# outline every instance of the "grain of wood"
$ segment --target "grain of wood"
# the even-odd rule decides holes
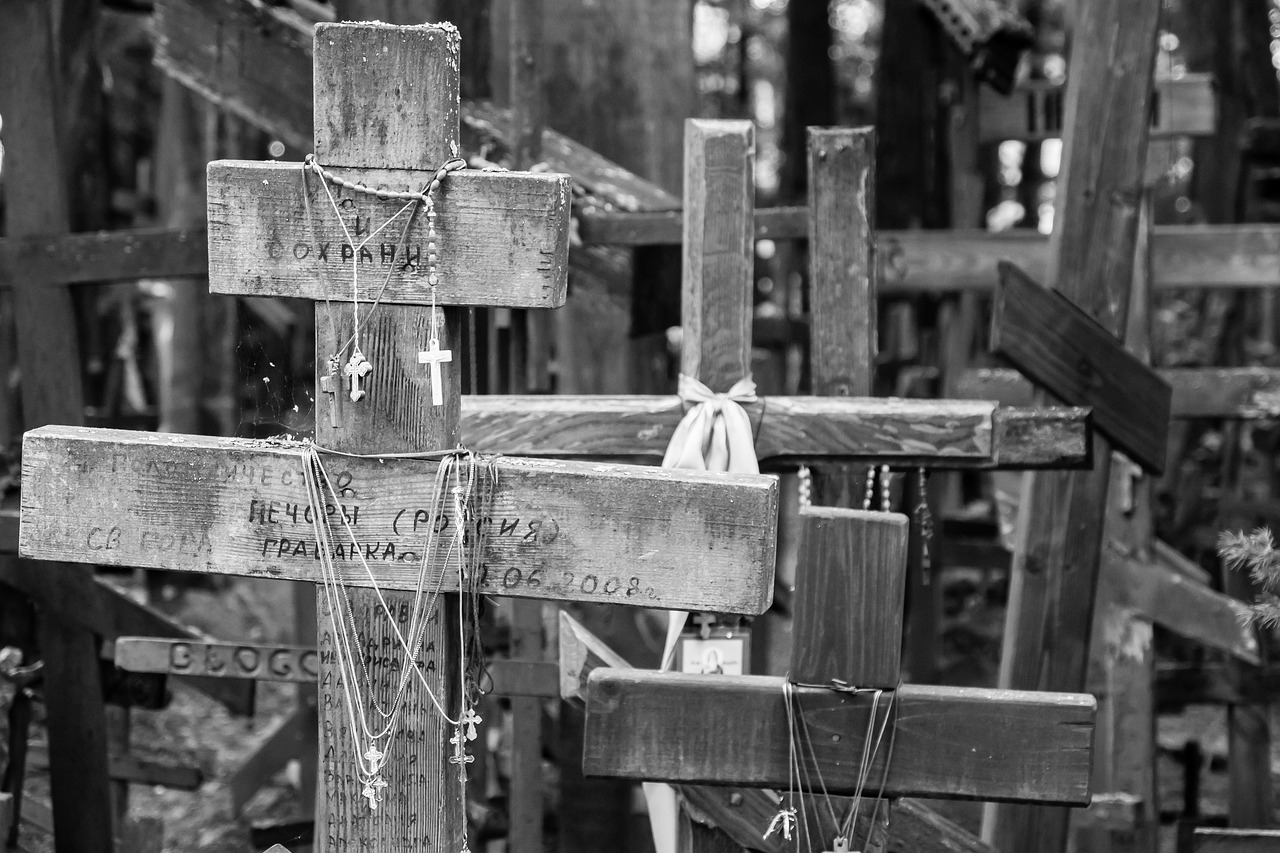
[[[872,223],[875,207],[874,130],[870,128],[850,129],[808,128],[808,234],[811,250],[809,295],[812,331],[810,342],[811,385],[816,394],[836,396],[871,396],[878,350],[875,286],[875,241]]]
[[[905,685],[896,692],[896,741],[885,789],[887,796],[945,796],[949,798],[1087,804],[1095,700],[1087,695]],[[590,675],[584,771],[589,774],[698,783],[786,787],[789,783],[787,720],[781,679],[762,676],[707,676],[599,669]],[[852,694],[817,688],[798,688],[794,696],[812,734],[811,742],[830,794],[852,794],[856,787],[872,697],[870,693]],[[873,764],[870,778],[879,779],[885,752]],[[723,708],[733,708],[735,725],[724,726]],[[877,721],[886,714],[887,702],[880,702]]]
[[[793,649],[788,677],[800,684],[829,684],[834,678],[859,687],[895,688],[899,684],[907,558],[908,518],[901,514],[813,506],[800,509],[801,530],[794,604]]]
[[[882,460],[929,467],[1068,467],[1088,465],[1089,412],[1085,409],[1003,409],[982,402],[913,400],[886,398],[772,397],[746,407],[752,422],[758,459],[819,460],[829,458]],[[486,451],[528,456],[638,458],[661,459],[684,410],[677,396],[600,396],[569,398],[541,396],[463,397],[462,432],[466,444]]]
[[[209,165],[209,273],[211,290],[220,293],[351,300],[353,260],[358,260],[361,274],[360,299],[373,302],[386,281],[382,303],[429,304],[430,294],[424,278],[427,248],[425,213],[419,211],[402,241],[406,212],[373,239],[368,236],[405,206],[404,201],[383,201],[339,187],[329,187],[340,205],[355,209],[354,246],[347,239],[317,176],[309,173],[310,221],[304,199],[301,164],[245,161],[217,161]],[[446,176],[436,194],[440,281],[436,294],[440,305],[474,304],[550,308],[563,304],[567,269],[569,182],[564,175],[461,171]],[[381,188],[418,191],[434,174],[396,169],[339,169],[344,178]]]
[[[681,350],[681,372],[697,379],[716,392],[727,392],[734,383],[750,374],[752,279],[754,248],[752,217],[754,209],[754,124],[744,121],[689,119],[685,131],[684,232],[682,319],[685,332]]]
[[[306,683],[316,681],[319,661],[314,647],[272,645],[268,646],[245,643],[175,641],[146,637],[119,637],[115,643],[114,663],[125,671]]]
[[[1168,383],[1117,339],[1060,293],[1046,289],[1012,265],[1002,264],[992,319],[990,351],[1013,362],[1024,374],[1069,404],[1092,407],[1095,426],[1149,472],[1160,473],[1164,469],[1172,392]]]
[[[208,266],[205,229],[148,228],[84,233],[36,235],[0,240],[0,286],[7,285],[20,274],[28,283],[48,285],[160,277],[205,277]]]
[[[484,590],[505,595],[683,608],[714,607],[718,612],[760,613],[770,601],[778,488],[773,478],[558,461],[497,460],[498,487],[493,506]],[[111,564],[319,581],[320,574],[302,476],[300,446],[276,442],[50,427],[28,433],[24,447],[24,494],[20,548],[24,553]],[[428,520],[430,481],[437,462],[330,458],[331,476],[344,495],[331,520],[340,531],[342,512],[355,521],[362,548],[384,589],[414,589]],[[349,546],[338,555],[338,569],[353,586],[371,584]],[[444,590],[456,590],[457,578],[445,577]]]

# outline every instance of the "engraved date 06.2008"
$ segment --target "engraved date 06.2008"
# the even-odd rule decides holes
[[[601,595],[658,600],[657,591],[651,586],[643,585],[638,577],[602,576],[591,573],[580,574],[565,570],[551,572],[552,576],[559,575],[558,580],[549,580],[543,569],[536,568],[525,571],[513,566],[505,570],[500,577],[495,577],[486,566],[481,576],[481,586],[491,586],[509,590],[521,587],[538,588],[550,582],[560,589],[587,595]]]

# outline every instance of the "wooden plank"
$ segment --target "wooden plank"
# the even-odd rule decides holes
[[[771,598],[778,488],[773,478],[556,461],[499,458],[483,590],[488,594],[751,613],[763,612]],[[318,581],[320,572],[302,476],[301,445],[284,442],[48,427],[25,434],[20,552],[98,563]],[[421,539],[429,522],[431,461],[330,458],[335,487],[342,489],[342,508],[332,507],[335,525],[343,512],[357,524],[364,558],[379,565],[377,583],[384,589],[414,590],[418,581]],[[343,578],[354,587],[371,585],[358,557],[347,550],[334,554]],[[444,577],[441,589],[455,591],[457,577]],[[431,567],[428,582],[434,589],[440,567]],[[128,488],[114,489],[110,482],[127,478]]]
[[[1045,80],[1027,80],[1020,83],[1011,96],[1004,96],[984,87],[979,95],[979,134],[981,142],[997,142],[1007,140],[1035,141],[1063,136],[1066,86]],[[1157,79],[1153,84],[1150,134],[1152,138],[1213,135],[1216,128],[1216,99],[1213,77],[1209,74],[1185,74],[1181,77]]]
[[[995,301],[991,334],[991,351],[1012,361],[1022,372],[1069,404],[1092,407],[1097,428],[1147,470],[1159,473],[1164,470],[1172,388],[1144,362],[1126,350],[1124,344],[1062,294],[1042,287],[1011,264],[1001,264],[999,289]]]
[[[754,206],[754,124],[746,121],[688,119],[685,126],[684,241],[682,281],[682,316],[684,336],[681,352],[681,372],[702,382],[715,392],[727,392],[734,383],[750,374],[752,279],[754,248],[751,223]]]
[[[771,397],[746,407],[752,420],[757,457],[762,460],[864,459],[930,467],[1028,468],[1088,466],[1089,462],[1089,411],[1080,408],[1004,409],[981,403],[883,398]],[[467,444],[487,452],[540,457],[602,457],[626,459],[661,459],[684,409],[678,396],[576,397],[496,396],[463,397],[462,432]]]
[[[1195,829],[1192,838],[1192,853],[1273,853],[1280,845],[1280,830],[1256,829],[1227,829],[1199,827]]]
[[[271,731],[249,758],[230,774],[226,782],[233,813],[238,814],[247,803],[287,762],[296,758],[300,750],[310,748],[315,745],[316,711],[305,708],[296,708],[290,715],[276,722]]]
[[[270,132],[301,151],[312,150],[312,76],[310,27],[295,15],[253,0],[158,0],[154,11],[155,61],[164,71],[215,103]]]
[[[1157,672],[1157,691],[1161,711],[1173,711],[1192,704],[1270,704],[1280,698],[1280,666],[1272,664],[1260,668],[1228,667],[1221,663],[1183,664],[1166,664],[1159,665]]]
[[[809,297],[812,328],[809,351],[814,393],[825,396],[870,396],[873,392],[874,373],[878,352],[874,242],[872,220],[875,209],[874,129],[810,128],[808,132],[808,235],[811,247]]]
[[[778,809],[779,797],[772,790],[729,786],[704,786],[684,785],[678,787],[682,798],[696,809],[700,816],[721,829],[744,848],[772,853],[783,853],[787,846],[777,832],[767,838],[765,834]],[[917,802],[905,799],[898,802],[889,828],[890,850],[915,851],[922,853],[995,853],[975,836]],[[559,649],[562,698],[577,705],[586,705],[590,672],[602,667],[632,669],[628,663],[572,617],[561,611]]]
[[[204,277],[208,266],[205,229],[146,228],[66,234],[38,235],[0,239],[0,281],[5,287],[20,274],[31,284],[49,285],[136,279],[148,277]]]
[[[114,659],[117,666],[126,671],[302,683],[316,682],[319,664],[316,648],[310,647],[230,643],[176,641],[146,637],[123,636],[116,639]]]
[[[1254,666],[1261,665],[1261,653],[1255,633],[1246,620],[1251,611],[1247,603],[1183,576],[1158,560],[1151,562],[1136,560],[1109,548],[1104,555],[1105,563],[1101,582],[1107,590],[1107,599],[1117,606],[1132,608],[1162,627]]]
[[[84,137],[67,133],[64,125],[79,85],[65,70],[92,62],[89,41],[75,43],[65,37],[62,13],[93,31],[97,5],[55,5],[37,0],[6,0],[0,30],[0,111],[5,123],[6,166],[3,187],[6,212],[5,230],[9,238],[68,231],[73,207],[83,200],[68,196],[73,185],[71,152],[79,150]],[[102,701],[102,682],[95,637],[79,625],[46,611],[39,618],[37,636],[43,659],[52,769],[50,794],[54,808],[58,849],[89,853],[110,853],[112,817],[107,762],[108,734]],[[84,406],[76,315],[69,290],[65,285],[40,286],[26,280],[19,271],[11,283],[23,426],[83,422]],[[47,573],[64,573],[87,585],[93,570],[86,567],[42,563],[30,568]]]
[[[834,677],[859,687],[895,688],[901,679],[900,662],[905,600],[908,518],[900,514],[811,506],[800,508],[801,531],[793,609],[793,648],[788,678],[799,684],[829,684]]]
[[[1160,6],[1159,0],[1081,0],[1073,6],[1074,23],[1064,125],[1067,129],[1045,280],[1115,336],[1123,338],[1127,326],[1148,141],[1148,123]],[[1086,680],[1112,458],[1110,442],[1096,435],[1093,468],[1087,472],[1039,472],[1027,478],[1020,522],[1024,526],[1015,554],[998,683],[1003,687],[1048,690],[1080,690]],[[1062,809],[1000,805],[986,810],[982,836],[1000,849],[1062,853],[1068,842],[1068,813]]]
[[[1155,371],[1172,389],[1170,416],[1175,419],[1207,418],[1256,419],[1280,417],[1280,370],[1262,367],[1237,368],[1163,368]],[[965,371],[958,379],[957,396],[973,399],[994,400],[1002,406],[1028,406],[1034,402],[1032,383],[1015,370],[1003,368],[982,368]]]
[[[420,214],[403,239],[404,251],[397,254],[403,217],[362,249],[348,244],[318,177],[308,175],[310,220],[303,192],[301,164],[248,161],[215,161],[209,165],[209,287],[217,293],[351,300],[351,264],[358,254],[363,280],[361,299],[371,302],[381,290],[383,303],[422,304],[428,291],[419,273],[426,253],[426,217]],[[564,303],[568,247],[569,179],[564,175],[465,171],[449,174],[437,192],[440,282],[437,295],[440,305],[478,304],[513,307],[557,307]],[[383,201],[339,187],[330,187],[340,205],[358,210],[353,235],[368,239],[369,221],[381,224],[404,206],[404,201]],[[430,174],[400,170],[341,169],[343,177],[381,188],[420,190]]]
[[[1082,804],[1089,801],[1090,749],[1096,700],[1087,695],[907,685],[895,691],[896,740],[884,792],[889,796],[945,796],[949,798]],[[783,787],[790,785],[786,712],[781,679],[762,676],[707,676],[599,669],[589,679],[584,770],[587,774],[698,783]],[[856,790],[872,695],[801,687],[794,693],[811,732],[813,750],[830,794],[852,794]],[[881,779],[884,757],[873,763],[869,779]],[[732,707],[735,725],[724,725],[723,709]],[[811,778],[817,778],[811,759],[801,761]],[[887,702],[881,702],[877,720],[884,718]]]

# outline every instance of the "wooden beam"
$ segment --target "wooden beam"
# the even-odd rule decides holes
[[[979,94],[979,138],[982,143],[1008,140],[1036,141],[1063,136],[1066,86],[1045,80],[1028,80],[1020,83],[1011,95],[1004,96],[984,87]],[[1164,78],[1154,81],[1151,102],[1150,136],[1154,138],[1214,135],[1216,128],[1216,97],[1213,78],[1211,74],[1186,74],[1176,79]]]
[[[1045,288],[1011,264],[1002,263],[991,328],[991,352],[1012,361],[1024,374],[1069,404],[1092,407],[1097,428],[1145,469],[1159,474],[1164,469],[1172,392],[1170,386],[1144,362],[1125,349],[1124,344],[1061,293]]]
[[[1225,829],[1200,827],[1193,831],[1191,853],[1273,853],[1280,844],[1280,830],[1268,829]]]
[[[809,506],[800,508],[800,541],[795,588],[792,654],[788,677],[796,683],[829,684],[834,677],[859,687],[895,688],[901,680],[900,660],[907,565],[908,517],[897,513],[870,512],[832,507]]]
[[[148,277],[205,277],[208,267],[205,229],[146,228],[53,235],[40,235],[0,239],[0,278],[6,286],[20,275],[33,284],[50,285],[137,279]]]
[[[489,594],[694,609],[711,606],[716,612],[756,614],[766,609],[771,600],[778,484],[768,477],[501,457],[494,463],[497,478],[482,589]],[[107,564],[314,581],[321,577],[302,473],[302,446],[284,442],[48,427],[25,434],[20,552]],[[342,490],[341,506],[329,507],[335,523],[354,521],[365,560],[379,564],[378,583],[383,589],[415,590],[431,500],[428,493],[435,462],[331,457],[334,488]],[[347,584],[370,586],[362,561],[344,537],[335,561]],[[458,579],[448,572],[441,589],[455,591]]]
[[[166,640],[150,637],[120,637],[115,642],[114,659],[117,666],[126,671],[175,675],[198,675],[221,679],[315,683],[318,675],[318,651],[313,647]],[[542,698],[559,698],[559,667],[551,663],[505,660],[490,660],[485,668],[492,684],[487,685],[489,692],[503,696],[526,696]]]
[[[1260,668],[1228,667],[1221,663],[1197,664],[1161,664],[1157,671],[1157,692],[1161,711],[1173,711],[1192,704],[1272,704],[1280,697],[1280,665],[1272,664]]]
[[[887,796],[945,796],[949,798],[1086,805],[1089,800],[1090,750],[1096,701],[1089,695],[907,685],[895,691],[896,740],[884,790]],[[788,757],[788,726],[781,678],[758,676],[709,676],[600,669],[589,676],[584,773],[693,783],[785,787],[792,783]],[[873,695],[800,687],[794,693],[812,736],[810,742],[828,792],[845,795],[855,793]],[[869,778],[881,779],[883,757],[872,765]],[[817,779],[817,770],[808,758],[802,760],[810,778]],[[734,725],[724,725],[725,708],[733,708]],[[881,701],[877,722],[885,716],[888,703]]]
[[[109,773],[113,780],[142,785],[161,786],[177,790],[195,791],[206,781],[200,768],[170,765],[144,759],[129,754],[109,756]],[[48,748],[38,745],[31,745],[27,752],[28,761],[33,768],[47,770],[49,766]]]
[[[766,837],[768,826],[777,812],[780,799],[776,792],[767,789],[726,786],[705,786],[679,785],[680,794],[700,815],[722,830],[744,848],[772,853],[783,853],[787,846],[777,833]],[[982,843],[977,837],[918,802],[904,798],[897,802],[889,828],[890,850],[915,851],[922,853],[995,853],[994,849]],[[600,668],[632,669],[628,663],[572,617],[562,611],[560,615],[559,665],[562,698],[577,705],[586,706],[590,672]]]
[[[309,202],[304,200],[302,164],[250,161],[215,161],[208,166],[209,286],[214,293],[300,297],[316,300],[351,298],[351,268],[357,256],[366,280],[361,299],[372,302],[380,292],[382,303],[422,303],[424,286],[420,276],[427,250],[427,218],[420,214],[402,237],[404,215],[382,239],[363,248],[349,244],[320,179],[308,174]],[[438,299],[441,305],[477,304],[512,307],[549,308],[564,304],[569,226],[569,177],[461,170],[447,176],[436,198],[438,232],[455,236],[440,255]],[[400,169],[343,169],[343,177],[372,186],[418,191],[431,174]],[[378,202],[372,221],[385,222],[406,205],[402,199]],[[339,186],[332,191],[340,204],[354,193]],[[365,210],[372,201],[366,195],[360,200]],[[405,249],[397,255],[397,239]]]
[[[927,467],[990,468],[1084,467],[1089,464],[1089,411],[1081,408],[1002,409],[986,403],[910,400],[887,398],[794,397],[771,397],[746,407],[753,421],[758,459],[797,461],[829,458],[864,459]],[[677,396],[586,397],[520,396],[464,396],[461,433],[468,445],[493,453],[547,457],[591,457],[661,459],[684,410]]]
[[[1166,368],[1155,371],[1172,389],[1170,413],[1173,419],[1210,418],[1243,419],[1260,419],[1280,417],[1280,370],[1262,367],[1237,368]],[[993,400],[1004,406],[1029,406],[1034,402],[1032,383],[1015,370],[1002,368],[968,369],[958,378],[957,395],[963,398]]]

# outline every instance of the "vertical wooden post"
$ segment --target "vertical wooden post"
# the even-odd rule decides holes
[[[1115,335],[1123,335],[1128,312],[1138,214],[1148,140],[1148,121],[1160,0],[1080,0],[1075,9],[1075,26],[1066,96],[1066,138],[1049,255],[1049,282]],[[999,685],[1012,688],[1075,691],[1084,688],[1111,463],[1110,443],[1096,436],[1093,470],[1077,473],[1039,472],[1029,475],[1022,506],[1022,527],[1015,555]],[[983,836],[1001,849],[1055,851],[1066,849],[1068,813],[1063,809],[1003,805],[987,809]]]
[[[64,151],[68,150],[57,125],[61,117],[55,5],[42,0],[2,0],[0,10],[0,113],[5,119],[5,191],[8,237],[67,232],[69,215]],[[60,853],[109,853],[112,849],[112,825],[108,778],[107,738],[96,639],[89,631],[58,621],[46,612],[40,620],[39,632],[45,673],[56,846]],[[80,424],[84,418],[76,324],[70,293],[66,287],[28,286],[21,279],[13,281],[24,424],[29,428],[51,423]],[[40,571],[61,572],[84,583],[92,583],[92,567],[42,563]]]
[[[330,30],[315,42],[315,146],[318,159],[330,167],[354,166],[425,169],[439,166],[456,152],[459,128],[458,38],[455,30],[441,28],[409,31]],[[447,729],[422,684],[411,678],[401,722],[404,733],[383,773],[389,784],[377,813],[369,810],[360,794],[336,666],[324,658],[335,642],[323,595],[318,603],[321,653],[319,714],[324,783],[318,809],[316,834],[318,853],[336,853],[351,849],[458,849],[464,827],[464,796],[458,796],[458,768],[447,762]],[[345,406],[342,429],[330,429],[325,401],[317,406],[316,430],[330,448],[352,453],[421,451],[457,446],[460,401],[457,370],[447,372],[444,383],[445,406],[432,407],[430,389],[417,361],[418,342],[428,339],[433,312],[426,306],[382,305],[376,313],[362,315],[361,346],[372,366],[367,400]],[[423,641],[422,667],[433,693],[446,708],[457,709],[457,598],[441,595]],[[416,132],[380,134],[372,125],[358,124],[353,134],[346,117],[370,110],[365,94],[375,72],[380,79],[412,79],[397,113],[418,116]],[[348,589],[357,632],[373,648],[398,648],[392,628],[372,590]],[[352,332],[352,306],[336,302],[331,309],[316,305],[317,364],[321,366]],[[370,672],[376,697],[386,708],[398,685],[400,670],[377,667]],[[460,309],[441,309],[440,348],[454,348],[460,332]],[[415,605],[412,593],[383,593],[390,611],[406,618]],[[366,71],[361,57],[371,50],[382,53],[376,72]]]

